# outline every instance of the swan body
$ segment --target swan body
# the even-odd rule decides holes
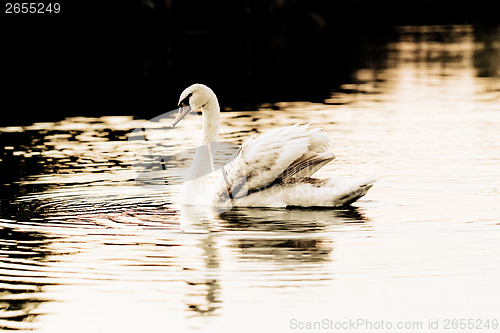
[[[186,205],[209,206],[275,207],[298,206],[309,207],[316,206],[331,207],[347,205],[362,197],[372,186],[374,182],[373,178],[351,181],[336,178],[320,179],[310,177],[317,171],[336,157],[330,151],[330,139],[319,129],[313,129],[308,125],[294,125],[274,129],[262,134],[255,135],[245,142],[226,164],[221,168],[214,168],[215,153],[220,124],[220,110],[216,95],[206,85],[195,84],[183,90],[179,102],[179,112],[173,123],[173,127],[192,110],[202,110],[202,135],[182,188],[181,203]]]

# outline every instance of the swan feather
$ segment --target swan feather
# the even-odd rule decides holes
[[[304,125],[296,124],[295,125],[274,129],[262,134],[257,134],[247,140],[233,158],[225,167],[226,181],[225,190],[235,197],[239,197],[277,183],[287,182],[295,176],[308,177],[334,158],[333,154],[327,151],[330,146],[330,139],[319,129],[310,129],[308,124]]]

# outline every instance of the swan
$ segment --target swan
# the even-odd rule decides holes
[[[214,168],[214,152],[219,135],[220,121],[220,110],[218,100],[212,89],[202,84],[193,84],[182,92],[178,104],[179,110],[172,124],[174,128],[186,115],[195,110],[202,113],[202,126],[200,143],[196,150],[181,191],[181,204],[195,206],[286,207],[290,206],[309,207],[335,207],[348,205],[365,195],[375,182],[374,178],[350,181],[336,178],[320,179],[311,177],[315,172],[335,158],[334,154],[329,152],[330,138],[318,129],[312,129],[309,124],[303,125],[298,124],[273,129],[261,134],[257,134],[247,140],[223,167]]]

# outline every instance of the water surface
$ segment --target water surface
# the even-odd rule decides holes
[[[223,113],[221,140],[238,144],[256,132],[300,122],[323,128],[332,139],[336,160],[326,166],[317,176],[360,177],[374,174],[383,176],[369,192],[350,209],[233,209],[219,216],[181,209],[177,201],[180,186],[169,171],[175,166],[170,164],[165,172],[166,188],[159,190],[137,185],[131,157],[139,147],[126,140],[135,128],[156,125],[131,117],[69,118],[56,122],[1,128],[2,213],[0,227],[0,328],[41,332],[165,332],[237,330],[275,332],[294,331],[291,323],[323,320],[417,321],[427,325],[429,319],[446,318],[500,319],[500,265],[500,157],[500,38],[497,30],[483,30],[469,26],[401,27],[390,41],[369,43],[367,55],[354,71],[354,77],[322,103],[294,102],[264,104],[256,111],[232,111]],[[195,147],[197,138],[190,129],[194,118],[185,120],[176,130],[184,146],[160,145],[167,155]],[[157,131],[152,144],[162,143],[162,131]]]

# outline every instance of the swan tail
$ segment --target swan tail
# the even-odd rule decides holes
[[[354,189],[350,191],[349,191],[339,198],[335,198],[334,202],[336,206],[346,206],[350,205],[365,195],[368,191],[368,190],[372,188],[373,184],[373,182],[369,183],[363,184]]]
[[[284,184],[269,189],[271,193],[280,194],[275,197],[283,198],[282,201],[286,203],[286,206],[319,207],[335,207],[346,206],[351,204],[364,196],[373,185],[376,180],[372,178],[368,178],[357,180],[348,180],[340,178],[319,179],[306,177],[298,178],[294,177]]]

